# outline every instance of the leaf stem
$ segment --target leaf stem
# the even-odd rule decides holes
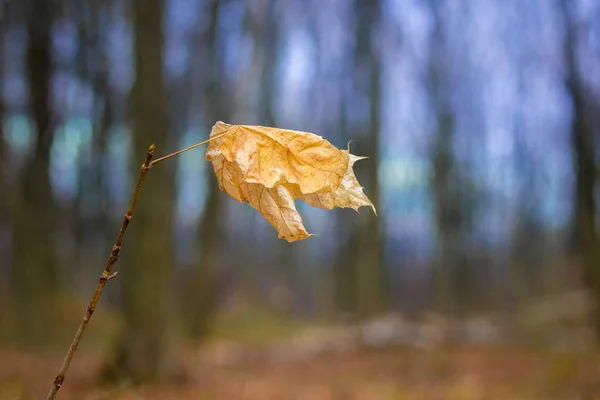
[[[93,296],[89,304],[77,331],[68,350],[61,367],[54,381],[54,385],[47,396],[47,400],[53,400],[64,382],[66,374],[84,332],[95,310],[103,290],[109,280],[116,277],[116,272],[111,274],[112,268],[118,259],[124,237],[128,226],[131,220],[134,209],[136,203],[145,177],[151,166],[151,160],[155,151],[155,146],[153,143],[148,149],[145,160],[141,168],[140,174],[131,200],[116,241],[113,247],[105,268],[100,278]]]
[[[222,137],[229,132],[229,128],[227,130],[210,138],[206,140],[188,147],[183,149],[156,159],[150,163],[149,168],[152,168],[156,164],[167,159],[188,151],[201,146]]]

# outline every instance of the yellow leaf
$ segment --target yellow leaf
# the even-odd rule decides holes
[[[213,127],[210,136],[216,138],[209,143],[206,157],[212,164],[221,189],[238,201],[245,201],[262,214],[265,218],[278,232],[278,237],[291,242],[304,239],[310,236],[303,225],[302,219],[295,206],[295,199],[301,199],[311,206],[326,209],[341,207],[357,209],[362,206],[371,206],[375,213],[375,208],[364,193],[353,172],[353,164],[364,157],[353,156],[348,150],[340,150],[321,137],[311,133],[259,126],[231,125],[219,121]]]

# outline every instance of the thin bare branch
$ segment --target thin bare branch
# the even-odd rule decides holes
[[[66,374],[82,336],[95,310],[103,290],[108,280],[115,278],[117,273],[111,273],[113,266],[117,262],[125,234],[132,217],[134,209],[136,203],[145,177],[151,166],[151,160],[156,148],[154,144],[149,147],[144,164],[142,165],[138,181],[116,241],[113,247],[105,268],[99,280],[98,284],[77,331],[68,350],[62,365],[54,381],[54,385],[48,395],[46,400],[53,400],[64,382]]]
[[[54,381],[54,384],[46,399],[51,400],[55,399],[58,391],[64,383],[65,377],[71,362],[84,332],[96,308],[96,306],[107,282],[117,276],[117,272],[111,273],[113,266],[118,260],[124,236],[131,220],[136,203],[145,177],[149,170],[157,163],[208,143],[225,135],[229,131],[226,131],[202,142],[152,161],[155,150],[154,144],[149,147],[144,163],[141,168],[140,175],[126,214],[116,241],[113,247],[105,268],[99,280],[97,287],[76,333],[68,350],[62,365]]]

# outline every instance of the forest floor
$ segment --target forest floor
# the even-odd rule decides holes
[[[100,370],[106,358],[108,344],[115,333],[118,319],[107,309],[100,310],[72,363],[64,385],[60,392],[60,400],[354,400],[600,400],[600,356],[590,335],[568,335],[564,332],[576,331],[574,323],[542,324],[538,320],[547,313],[553,322],[560,310],[555,302],[543,307],[526,314],[524,319],[540,325],[525,347],[503,339],[502,331],[485,319],[461,326],[448,341],[443,340],[448,327],[435,318],[418,323],[395,316],[378,318],[370,323],[340,326],[312,325],[253,309],[245,309],[235,313],[220,313],[213,323],[213,331],[202,346],[182,344],[181,358],[187,380],[171,385],[147,385],[136,388],[130,385],[108,386],[99,382]],[[1,344],[10,342],[0,340],[0,400],[32,400],[45,398],[60,365],[80,311],[80,304],[73,304],[73,317],[57,324],[68,328],[54,350],[25,350]],[[575,308],[572,303],[561,298],[560,304],[567,304],[569,313]],[[61,309],[60,315],[71,315]]]
[[[352,351],[323,355],[295,361],[267,361],[258,359],[229,366],[215,364],[200,356],[200,351],[190,349],[184,352],[189,378],[186,383],[171,386],[113,387],[99,386],[95,380],[102,358],[83,350],[75,359],[59,398],[66,400],[103,400],[180,399],[184,400],[275,399],[345,400],[356,399],[407,400],[411,399],[446,400],[496,399],[500,400],[559,399],[600,399],[600,356],[589,354],[550,353],[528,349],[470,346],[426,351],[399,347],[393,349]],[[26,400],[43,398],[62,359],[60,355],[43,355],[0,348],[0,400]]]

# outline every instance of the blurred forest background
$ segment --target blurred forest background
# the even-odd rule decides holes
[[[61,393],[64,398],[262,398],[358,399],[600,398],[600,363],[592,350],[600,338],[600,249],[597,181],[600,152],[600,2],[591,0],[0,0],[0,385],[0,398],[34,398],[49,388],[115,240],[147,147],[155,142],[158,157],[206,139],[214,122],[263,125],[314,132],[343,149],[350,140],[352,153],[370,157],[356,165],[357,177],[380,212],[343,210],[325,211],[298,204],[312,238],[288,245],[256,211],[221,192],[201,147],[162,164],[149,173],[117,266],[119,277],[109,283]],[[130,385],[158,381],[163,385],[146,392]],[[110,381],[122,384],[107,390]]]

